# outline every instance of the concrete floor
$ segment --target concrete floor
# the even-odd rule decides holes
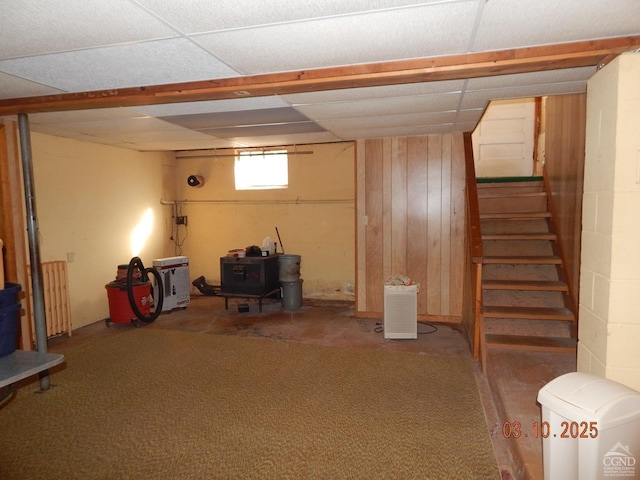
[[[256,336],[296,342],[338,346],[367,346],[373,348],[471,357],[465,335],[453,326],[440,324],[429,325],[420,323],[418,327],[419,334],[417,340],[384,340],[381,320],[355,318],[352,301],[305,299],[301,308],[289,311],[283,310],[279,301],[266,298],[261,313],[255,300],[229,299],[229,310],[224,309],[224,298],[195,295],[187,308],[164,313],[154,323],[144,324],[139,328],[165,329],[225,335]],[[564,373],[575,370],[575,359],[573,355],[549,353],[489,352],[487,376],[482,373],[478,364],[473,364],[479,391],[503,480],[542,480],[542,441],[533,437],[532,423],[540,420],[540,408],[536,401],[538,390],[550,380]],[[49,340],[49,351],[59,353],[93,338],[108,335],[116,335],[134,327],[129,324],[111,323],[109,328],[104,320],[74,331],[72,337],[62,336]],[[505,438],[504,422],[520,422],[522,435],[518,438]],[[240,303],[249,304],[249,311],[243,314],[237,310]]]

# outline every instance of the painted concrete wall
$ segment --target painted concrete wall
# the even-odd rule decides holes
[[[593,76],[588,82],[586,152],[584,190],[578,370],[610,378],[640,390],[640,287],[640,223],[637,216],[640,211],[640,65],[640,53],[628,53],[620,56]]]
[[[166,223],[163,217],[166,210],[160,203],[160,197],[172,194],[162,184],[163,165],[171,166],[175,162],[173,153],[146,153],[32,133],[32,149],[36,199],[42,261],[71,260],[68,266],[73,329],[101,320],[109,316],[105,285],[115,278],[118,264],[127,264],[133,255],[139,255],[145,264],[150,266],[154,258],[166,256],[164,239],[168,236],[165,230]],[[132,250],[132,232],[144,230],[145,223],[150,228],[149,235],[138,253]]]
[[[353,298],[355,245],[354,210],[354,144],[348,143],[307,146],[313,155],[290,156],[289,171],[290,187],[284,190],[239,192],[234,189],[232,157],[187,159],[176,160],[173,152],[147,153],[33,133],[32,144],[36,197],[42,261],[68,260],[72,317],[74,329],[109,317],[106,284],[115,278],[118,265],[127,263],[136,254],[150,267],[154,258],[185,254],[189,257],[191,280],[203,274],[210,283],[219,284],[219,258],[232,249],[261,244],[266,235],[277,241],[275,227],[279,228],[287,253],[301,255],[304,295],[328,298]],[[146,222],[150,229],[149,235],[140,251],[133,251],[131,235]],[[187,185],[186,178],[192,174],[203,175],[206,180],[204,188],[195,189]],[[188,227],[176,227],[173,217],[177,214],[188,216]]]
[[[326,298],[353,298],[355,246],[355,212],[354,143],[336,143],[298,147],[298,151],[313,151],[307,155],[290,155],[289,160],[289,188],[278,190],[236,191],[234,184],[234,160],[232,151],[219,151],[217,157],[177,158],[175,171],[176,193],[176,214],[187,217],[187,227],[180,226],[175,229],[173,253],[189,256],[191,280],[203,274],[209,284],[220,285],[220,257],[225,256],[229,250],[255,245],[261,246],[266,236],[277,242],[276,226],[287,254],[301,255],[301,273],[304,295]],[[202,188],[191,188],[187,183],[188,175],[201,175],[206,180]],[[278,251],[282,253],[282,245],[278,244]]]

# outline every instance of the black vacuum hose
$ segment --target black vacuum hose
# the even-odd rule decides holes
[[[139,257],[133,257],[128,265],[126,281],[127,287],[127,294],[131,308],[138,319],[146,323],[150,323],[156,320],[161,313],[164,299],[164,294],[161,275],[154,268],[145,268]],[[148,274],[150,274],[155,278],[157,287],[158,297],[153,299],[155,308],[153,312],[149,316],[145,316],[140,310],[137,305],[133,290],[133,279],[136,268],[140,271],[142,282],[149,282]]]

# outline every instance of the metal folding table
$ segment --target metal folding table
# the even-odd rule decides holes
[[[63,362],[64,358],[63,354],[42,353],[35,351],[17,350],[8,355],[0,357],[0,388],[8,386],[28,377],[39,373],[55,366]],[[3,400],[2,395],[0,395],[0,400]]]

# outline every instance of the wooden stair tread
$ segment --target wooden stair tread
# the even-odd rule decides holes
[[[503,193],[495,192],[484,192],[478,191],[478,200],[493,199],[516,198],[539,197],[546,197],[546,192],[542,191],[528,192],[507,192]]]
[[[494,306],[483,306],[483,316],[486,318],[516,318],[521,319],[544,320],[574,321],[575,317],[569,308],[532,307],[516,307]]]
[[[565,282],[557,281],[539,281],[517,280],[484,280],[482,283],[482,289],[505,290],[516,290],[539,291],[568,291],[568,286]]]
[[[539,265],[543,264],[548,265],[557,265],[562,263],[560,257],[556,256],[484,256],[482,263],[485,264],[535,264]]]
[[[535,185],[543,182],[543,176],[533,175],[535,176],[512,176],[504,177],[506,176],[492,177],[476,177],[476,183],[479,189],[483,185],[502,185],[506,186],[519,185]]]
[[[559,276],[550,278],[564,279],[564,268],[562,258],[552,253],[541,241],[558,242],[558,236],[549,220],[554,217],[550,211],[544,182],[540,178],[533,181],[505,182],[501,184],[491,183],[487,181],[477,185],[481,239],[491,255],[482,257],[482,264],[507,266],[513,280],[496,277],[502,268],[491,269],[489,279],[482,280],[481,287],[494,305],[483,305],[481,317],[494,329],[492,334],[485,331],[484,322],[480,321],[480,349],[523,351],[541,351],[575,353],[577,347],[576,316],[568,301],[569,285],[563,280],[542,280],[546,277],[538,276],[536,280],[528,280],[532,266],[553,266]],[[526,306],[527,301],[538,305],[563,305],[558,300],[558,292],[567,307]],[[507,296],[515,306],[506,306],[499,301]],[[552,304],[543,300],[546,295],[553,295]],[[561,327],[568,327],[566,338]],[[491,290],[503,290],[495,295]],[[566,323],[550,325],[558,321]],[[545,274],[550,268],[543,267]],[[489,243],[499,240],[503,243]],[[523,269],[522,276],[517,273]]]
[[[547,211],[534,211],[530,212],[504,212],[484,213],[480,213],[480,220],[520,220],[543,219],[551,217],[551,213]]]
[[[482,240],[546,240],[550,240],[555,241],[558,237],[554,234],[546,232],[541,232],[539,233],[508,233],[490,234],[482,235]]]
[[[528,350],[545,351],[563,351],[569,353],[575,353],[577,341],[573,338],[555,337],[520,336],[514,335],[501,335],[487,334],[485,338],[488,347],[503,349]]]

